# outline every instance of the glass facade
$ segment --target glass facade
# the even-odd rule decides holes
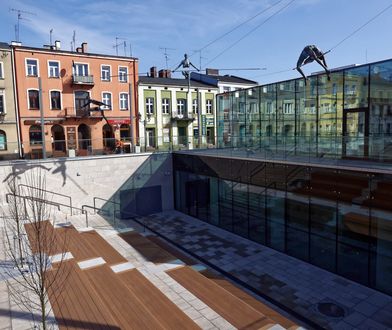
[[[389,194],[392,190],[392,174],[382,170],[365,171],[334,167],[284,164],[270,161],[240,159],[181,153],[173,155],[175,188],[175,201],[177,210],[229,231],[365,285],[392,295],[392,208]],[[230,139],[232,144],[240,142],[252,147],[261,142],[260,138],[254,139],[265,127],[271,126],[271,143],[274,147],[282,145],[293,146],[296,140],[306,141],[311,137],[296,134],[296,119],[287,100],[296,81],[283,86],[273,85],[267,90],[268,98],[263,104],[249,105],[250,96],[258,99],[260,90],[251,95],[244,93],[232,103],[239,115],[235,120],[224,121],[227,127],[243,130],[243,135],[234,136],[225,135],[226,140]],[[341,134],[344,122],[335,119],[343,112],[343,107],[323,113],[311,110],[317,99],[326,99],[323,104],[330,103],[329,94],[319,90],[314,96],[298,98],[294,102],[305,104],[307,111],[297,113],[306,132],[311,132],[312,123],[318,123],[313,127],[315,136],[321,144],[311,151],[317,154],[330,148],[328,137]],[[241,107],[263,109],[254,116],[260,120],[256,126],[245,118],[255,115],[248,111],[242,112]],[[282,107],[285,111],[273,113],[266,109],[269,101],[275,109]],[[332,116],[336,124],[329,133],[324,131],[325,125],[330,125]],[[343,91],[336,87],[337,97],[340,100]],[[362,76],[361,71],[356,71],[349,74]],[[372,148],[382,148],[374,144]],[[359,105],[363,100],[357,99]]]
[[[303,157],[359,159],[382,161],[392,161],[392,60],[360,66],[355,66],[332,72],[330,81],[325,74],[310,76],[306,84],[302,79],[280,82],[244,90],[230,92],[217,95],[218,148],[245,148],[257,154],[258,152],[267,158],[276,155]]]

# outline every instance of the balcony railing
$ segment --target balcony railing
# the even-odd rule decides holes
[[[92,75],[82,76],[78,75],[74,75],[73,74],[72,79],[73,84],[80,85],[94,85],[94,80]]]
[[[193,116],[198,116],[190,113],[177,113],[177,111],[173,111],[172,114],[172,120],[175,121],[191,121],[195,120],[195,117]]]
[[[65,109],[65,116],[69,118],[85,118],[90,117],[99,119],[102,118],[102,114],[99,112],[94,111],[94,112],[91,111],[87,108],[81,108],[69,107]]]

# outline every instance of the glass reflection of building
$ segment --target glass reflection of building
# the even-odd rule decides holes
[[[361,66],[353,67],[333,72],[329,82],[325,75],[311,76],[306,86],[302,78],[218,95],[218,143],[220,148],[229,150],[202,153],[174,154],[176,208],[180,211],[222,228],[360,283],[392,295],[392,172],[386,162],[382,168],[372,167],[373,162],[362,162],[362,168],[351,168],[350,163],[365,159],[383,162],[392,160],[391,126],[392,122],[392,60]],[[347,158],[343,165],[320,163],[320,158]],[[282,153],[297,160],[291,163],[289,157],[285,157],[284,162],[274,155]],[[243,158],[244,153],[234,152],[242,149],[252,151],[247,158]]]
[[[291,80],[218,95],[218,142],[220,147],[249,148],[263,152],[268,151],[299,156],[369,159],[379,161],[389,160],[392,155],[391,135],[392,113],[392,60],[366,65],[353,67],[333,72],[329,82],[326,75],[311,76],[306,86],[303,79]]]

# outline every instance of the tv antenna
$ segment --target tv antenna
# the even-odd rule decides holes
[[[164,50],[164,55],[166,64],[166,68],[168,71],[168,62],[169,58],[168,54],[169,55],[167,51],[170,50],[177,50],[173,48],[163,47],[159,47],[159,49]]]
[[[193,50],[194,53],[199,53],[199,70],[202,70],[202,60],[205,59],[209,59],[207,58],[202,56],[202,53],[203,49],[198,49],[200,50]]]
[[[125,41],[118,42],[120,41],[118,40],[126,40],[125,38],[115,37],[116,41],[114,45],[113,44],[113,48],[117,49],[116,50],[116,56],[118,56],[118,47],[122,45],[124,45],[124,50],[126,46],[126,45]]]
[[[52,46],[52,37],[53,29],[50,29],[49,34],[50,32],[50,46]]]
[[[15,38],[17,42],[20,42],[20,20],[24,20],[29,21],[29,19],[22,17],[22,14],[35,15],[37,14],[31,12],[13,8],[10,8],[9,11],[17,12],[17,23],[15,26]]]

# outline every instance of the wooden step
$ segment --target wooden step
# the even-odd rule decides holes
[[[253,308],[283,327],[287,329],[294,329],[299,326],[294,322],[290,320],[266,305],[245,292],[241,289],[236,286],[232,283],[221,276],[208,270],[205,270],[200,273],[233,295],[240,299]]]
[[[189,267],[181,267],[167,272],[171,277],[210,307],[234,326],[240,329],[258,329],[275,325],[277,323],[267,317],[262,313],[258,311],[234,295],[213,282],[198,272]]]
[[[175,257],[165,250],[147,238],[135,232],[128,232],[118,235],[123,239],[130,245],[137,250],[140,254],[144,256],[145,259],[154,263],[166,263],[175,259]]]
[[[63,236],[57,234],[54,229],[50,221],[42,221],[36,224],[30,223],[24,225],[30,244],[31,249],[34,254],[40,251],[48,254],[49,255],[53,255],[63,253],[67,251],[66,243]],[[39,249],[37,245],[39,239],[41,245]]]
[[[81,239],[85,241],[97,254],[105,260],[108,265],[113,265],[129,261],[124,257],[114,248],[98,233],[94,229],[93,231],[83,232],[79,234]]]
[[[107,307],[107,308],[113,317],[118,323],[121,329],[164,329],[164,327],[158,319],[149,311],[148,306],[144,306],[138,297],[130,290],[127,287],[107,265],[97,267],[88,269],[83,271],[88,277],[93,286]]]
[[[144,306],[148,307],[149,311],[154,315],[165,328],[170,329],[199,329],[199,327],[168,298],[145,277],[137,270],[131,270],[116,274],[126,286],[137,296]]]
[[[60,329],[120,329],[117,323],[108,311],[107,307],[97,293],[90,284],[88,279],[79,268],[74,261],[66,261],[61,266],[59,272],[56,276],[57,269],[48,272],[49,283],[54,279],[53,285],[48,288],[49,299],[51,303],[55,317],[59,325]],[[58,274],[63,274],[63,277],[59,276]]]
[[[195,259],[186,255],[177,249],[173,247],[158,237],[156,236],[147,236],[147,238],[161,248],[166,251],[170,254],[176,259],[178,259],[188,265],[194,265],[198,263]]]

